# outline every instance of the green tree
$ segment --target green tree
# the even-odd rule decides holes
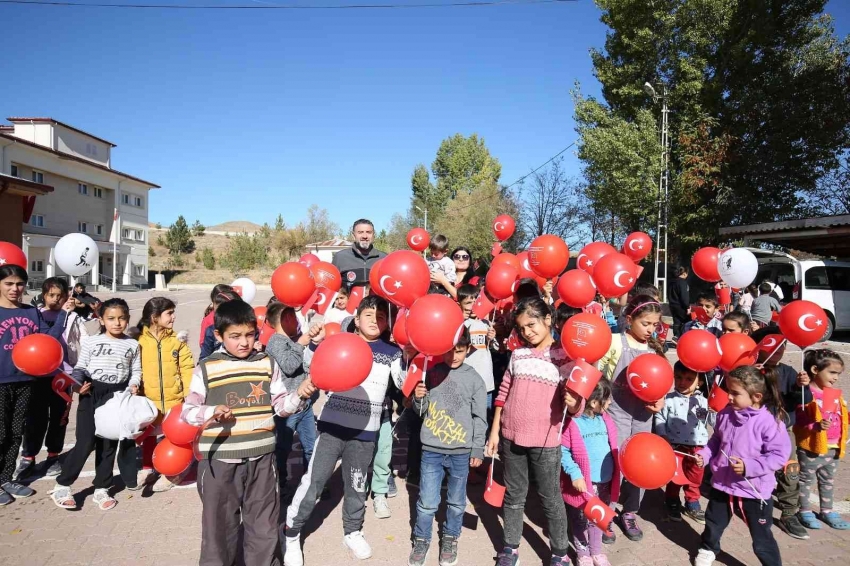
[[[174,224],[170,226],[166,234],[165,242],[170,254],[173,256],[194,251],[195,245],[192,235],[186,222],[185,218],[181,215]]]
[[[205,235],[205,225],[201,224],[199,220],[196,220],[192,227],[192,232],[195,237],[201,237]]]
[[[245,233],[231,235],[227,250],[219,259],[220,265],[235,274],[243,273],[249,270],[268,266],[269,260],[269,242],[260,234],[249,235]]]
[[[215,256],[213,252],[210,248],[206,247],[202,250],[201,260],[203,264],[206,269],[210,270],[215,269],[216,261]]]

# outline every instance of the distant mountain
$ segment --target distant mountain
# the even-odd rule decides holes
[[[262,227],[261,225],[248,221],[230,221],[212,226],[206,226],[207,231],[235,233],[247,232],[252,233],[259,231]]]

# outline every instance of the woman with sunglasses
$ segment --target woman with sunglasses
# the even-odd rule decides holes
[[[443,276],[433,280],[436,285],[441,286],[446,290],[452,298],[457,299],[457,288],[468,283],[474,276],[474,270],[472,267],[472,258],[471,253],[467,247],[458,247],[449,256],[454,263],[457,278],[454,284],[449,281]]]

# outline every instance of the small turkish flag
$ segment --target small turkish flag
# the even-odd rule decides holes
[[[491,249],[491,255],[494,257],[498,255],[502,252],[502,248],[501,243],[497,242],[495,243],[494,243]]]
[[[758,344],[754,353],[757,357],[760,352],[766,352],[768,357],[764,359],[771,359],[778,349],[782,347],[785,342],[785,337],[781,334],[769,334],[762,339]]]
[[[669,333],[670,325],[663,322],[659,322],[656,327],[657,337],[662,340],[666,341]]]
[[[840,401],[842,394],[842,390],[835,388],[825,387],[823,389],[822,408],[822,412],[839,413],[840,411]]]
[[[267,346],[269,340],[271,336],[275,334],[275,331],[269,324],[265,323],[260,327],[260,331],[258,340],[263,346]]]
[[[711,319],[703,307],[694,305],[696,306],[691,306],[691,313],[692,319],[696,320],[702,324],[707,325],[711,320]]]
[[[584,509],[584,514],[588,521],[604,532],[609,532],[610,526],[615,514],[612,508],[606,504],[597,496],[593,496],[588,501]]]
[[[602,372],[582,359],[578,359],[568,375],[566,386],[571,390],[585,399],[589,398],[602,376]]]
[[[316,292],[318,296],[316,301],[312,308],[320,315],[324,315],[335,300],[337,294],[326,288],[317,288]],[[303,315],[303,308],[302,313]]]
[[[489,315],[494,309],[495,305],[486,295],[483,290],[476,300],[472,308],[472,311],[478,319],[483,320],[487,319]]]
[[[485,502],[492,506],[497,508],[502,507],[506,489],[506,487],[493,480],[492,476],[491,476],[486,486],[483,498],[484,498]]]
[[[710,409],[718,413],[724,409],[729,403],[728,393],[721,389],[720,384],[714,384],[709,395],[708,404]]]
[[[509,351],[513,351],[517,349],[522,347],[522,344],[517,335],[516,330],[512,330],[507,340],[506,347]]]
[[[683,465],[684,455],[678,453],[674,453],[676,458],[677,464],[676,470],[673,477],[671,481],[676,485],[685,486],[690,484],[690,482],[686,476],[684,472]]]
[[[428,363],[431,358],[419,353],[408,365],[406,377],[401,389],[404,396],[407,397],[411,396],[418,383],[423,382]]]
[[[55,393],[68,403],[72,401],[70,393],[72,385],[77,382],[63,372],[59,372],[52,380],[52,388]]]
[[[354,314],[356,310],[359,306],[364,297],[364,286],[356,286],[352,287],[349,293],[349,298],[345,310],[350,314]]]
[[[319,293],[322,288],[317,288],[308,300],[302,305],[301,310],[301,314],[306,315],[310,309],[311,310],[319,298]]]

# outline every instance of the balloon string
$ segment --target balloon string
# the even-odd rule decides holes
[[[494,455],[492,456],[491,457],[491,463],[489,473],[489,475],[488,490],[493,483],[493,476],[495,464],[495,455]]]
[[[802,348],[801,351],[801,363],[802,371],[806,372],[805,361],[805,352]],[[805,386],[801,386],[801,405],[805,405]]]
[[[752,489],[757,498],[761,501],[762,505],[766,505],[766,502],[760,495],[758,491],[747,477],[742,475],[743,478],[748,484]],[[726,452],[721,449],[720,448],[720,452],[726,457],[731,465],[731,459]]]
[[[686,457],[694,458],[695,460],[697,457],[695,455],[689,454],[685,452],[674,450],[673,451],[674,453],[682,455]]]
[[[424,356],[423,372],[422,379],[422,383],[425,384],[426,380],[428,362],[429,356]],[[424,404],[420,404],[420,419],[424,413]]]

